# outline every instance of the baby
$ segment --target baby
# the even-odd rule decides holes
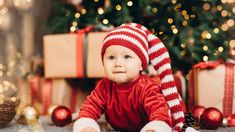
[[[96,122],[104,112],[107,121],[115,130],[122,131],[139,131],[144,132],[148,131],[163,132],[180,131],[184,123],[184,114],[182,105],[179,100],[179,96],[174,79],[172,75],[170,60],[167,49],[166,48],[161,41],[142,25],[134,23],[128,23],[120,26],[111,31],[105,38],[103,41],[103,45],[101,55],[106,77],[100,81],[81,107],[78,119],[75,123],[73,129],[74,132],[91,132],[100,131],[98,124]],[[148,67],[149,59],[157,71],[161,80],[161,86],[157,85],[157,83],[147,76],[140,73]],[[171,116],[171,114],[173,117],[173,121]]]

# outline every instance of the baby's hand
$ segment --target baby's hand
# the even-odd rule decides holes
[[[94,128],[90,127],[87,127],[83,129],[82,128],[81,132],[97,132]]]

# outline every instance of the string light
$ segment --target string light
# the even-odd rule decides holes
[[[80,13],[75,13],[75,18],[79,18],[80,17]]]
[[[214,28],[213,32],[214,30],[214,33],[217,33],[215,34],[219,33],[219,28]]]
[[[229,19],[227,22],[227,24],[229,27],[233,27],[234,25],[234,20],[233,19]]]
[[[229,45],[230,47],[234,48],[235,46],[235,40],[230,40]]]
[[[155,6],[153,9],[152,7],[152,11],[155,15],[158,11],[158,10]]]
[[[187,11],[185,10],[184,10],[180,13],[184,16],[187,15]]]
[[[233,13],[235,13],[235,7],[233,7],[232,10]]]
[[[174,28],[176,29],[173,29],[173,33],[176,34],[178,33],[178,29]]]
[[[75,26],[71,26],[70,29],[71,32],[75,32],[76,31],[76,27]]]
[[[172,4],[176,4],[177,2],[177,0],[172,0]]]
[[[189,20],[189,15],[185,15],[184,18],[187,20]]]
[[[115,7],[117,11],[120,11],[122,7],[120,6],[122,5],[117,4],[119,5],[115,5],[117,6]]]
[[[222,0],[220,1],[224,4],[227,3],[231,3],[235,2],[234,0]]]
[[[174,7],[174,11],[178,12],[181,7],[182,7],[181,3],[178,4]]]
[[[186,46],[186,44],[185,43],[181,43],[181,48],[185,48]]]
[[[168,23],[171,24],[173,23],[173,19],[172,18],[168,18]]]
[[[128,1],[127,4],[127,6],[132,6],[133,4],[133,2],[132,1]]]
[[[108,24],[109,23],[108,19],[103,19],[103,24]]]
[[[187,26],[188,24],[188,23],[185,19],[182,23],[183,26]]]
[[[209,3],[205,3],[204,5],[203,3],[203,9],[207,11],[210,9],[210,4]]]
[[[86,14],[87,10],[86,12],[86,9],[83,8],[81,11],[82,14]]]
[[[157,34],[161,35],[163,34],[163,33],[162,31]]]
[[[100,0],[94,0],[94,2],[98,2]]]
[[[97,9],[98,13],[99,15],[100,13],[100,15],[104,13],[103,7],[102,9],[101,7]]]
[[[197,15],[193,14],[189,16],[192,18],[196,18],[196,16]]]
[[[217,8],[220,12],[223,8],[221,7],[223,6],[218,5]]]
[[[226,10],[222,10],[224,11],[221,11],[221,16],[224,17],[228,16],[228,12]]]
[[[204,55],[206,56],[203,56],[203,61],[206,61],[204,62],[208,61],[209,57],[208,59],[208,56]]]
[[[206,45],[204,45],[203,48],[204,51],[207,51],[208,50],[208,46]]]
[[[180,54],[181,56],[185,56],[186,52],[185,51],[181,51]]]
[[[215,56],[219,55],[218,54],[218,51],[216,51],[212,54]]]
[[[218,47],[218,50],[219,52],[223,52],[224,48],[222,47]]]
[[[203,31],[201,35],[202,37],[202,38],[206,39],[210,39],[211,38],[211,34],[207,31]]]
[[[221,27],[222,32],[223,31],[227,31],[229,28],[227,24],[222,24]]]
[[[78,24],[75,20],[73,23],[72,21],[72,25],[76,27]]]

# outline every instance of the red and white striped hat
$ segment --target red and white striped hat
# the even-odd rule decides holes
[[[159,38],[154,35],[145,27],[139,24],[133,23],[127,23],[118,27],[113,30],[104,38],[103,42],[103,46],[101,51],[102,59],[106,48],[112,45],[120,45],[128,48],[132,50],[132,51],[136,53],[142,62],[142,65],[143,69],[146,69],[150,60],[155,69],[158,73],[161,80],[161,89],[164,96],[169,106],[173,116],[175,125],[175,131],[180,131],[180,128],[183,126],[184,122],[184,114],[182,105],[180,104],[179,95],[178,90],[177,92],[176,84],[173,77],[171,67],[171,61],[168,52],[167,48],[164,45]]]

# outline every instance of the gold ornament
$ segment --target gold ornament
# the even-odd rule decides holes
[[[26,106],[24,107],[21,115],[20,116],[19,122],[26,125],[34,125],[38,124],[39,115],[39,111],[33,106],[27,105],[29,106]]]
[[[51,115],[54,110],[58,105],[51,105],[47,111],[47,115],[51,116]]]

